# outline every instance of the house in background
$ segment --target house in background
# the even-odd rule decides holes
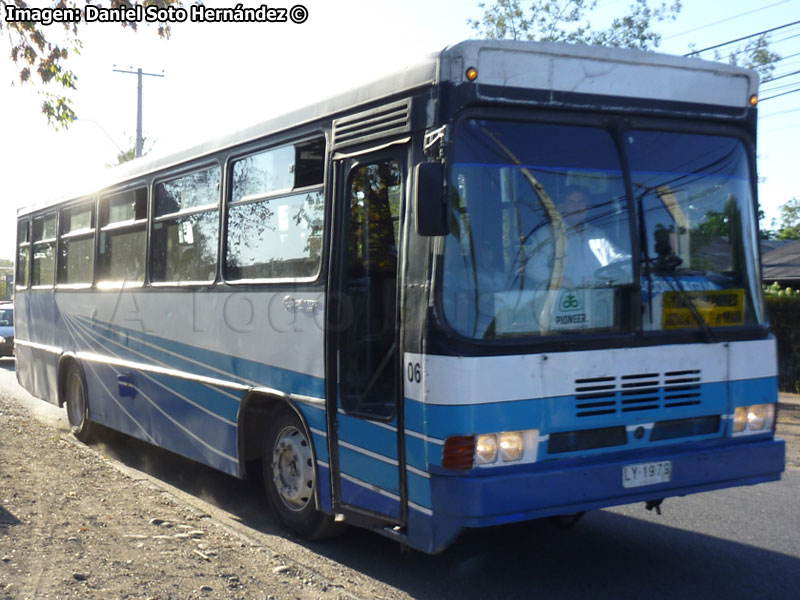
[[[767,285],[777,282],[782,287],[800,288],[800,240],[761,240],[762,266],[762,282]]]

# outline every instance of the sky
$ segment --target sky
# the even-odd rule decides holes
[[[40,111],[42,86],[19,85],[5,35],[0,37],[0,125],[0,258],[14,258],[16,208],[60,195],[79,181],[90,179],[115,160],[119,150],[133,147],[136,129],[136,75],[115,72],[114,68],[165,75],[144,77],[143,106],[145,145],[154,155],[180,149],[276,116],[394,71],[416,58],[476,35],[466,22],[481,15],[477,0],[302,0],[309,14],[306,23],[227,24],[173,23],[171,40],[159,39],[154,27],[143,24],[137,34],[112,23],[82,24],[80,33],[84,46],[80,56],[71,57],[68,64],[78,77],[78,90],[71,96],[80,119],[64,131],[54,131]],[[678,20],[655,27],[664,37],[658,52],[685,54],[693,47],[700,49],[799,20],[800,0],[752,0],[746,3],[727,0],[685,0]],[[795,177],[800,131],[800,92],[761,101],[759,108],[759,198],[767,217],[764,226],[779,215],[779,206],[794,197],[800,198],[800,178]],[[772,33],[772,49],[786,58],[779,63],[775,76],[800,71],[800,24]],[[632,0],[601,0],[591,24],[599,28],[621,14]],[[800,75],[794,74],[762,87],[761,98],[800,88]],[[277,0],[268,6],[290,8],[295,0]],[[234,3],[206,0],[206,6],[228,6]],[[249,0],[245,6],[261,6],[259,0]],[[49,2],[30,2],[35,6],[49,6]]]

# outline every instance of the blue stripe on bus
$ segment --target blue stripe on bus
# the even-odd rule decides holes
[[[366,483],[374,485],[384,490],[395,494],[399,493],[399,483],[398,466],[390,464],[340,445],[339,450],[339,465],[342,473],[358,478]]]
[[[210,411],[235,424],[238,416],[239,404],[238,400],[232,398],[227,394],[209,385],[155,373],[139,372],[136,378],[138,382],[151,381],[156,381],[166,390],[173,393],[182,395],[187,403],[195,403]],[[82,336],[89,339],[89,348],[96,353],[108,355],[112,357],[125,359],[124,348],[121,353],[119,348],[108,341],[89,337],[92,333],[83,331]],[[127,370],[117,366],[117,371],[122,372]],[[83,328],[75,323],[75,327]]]
[[[329,467],[317,463],[317,484],[319,493],[320,507],[321,510],[329,514],[333,512],[332,505],[332,498],[330,480],[330,471]]]
[[[312,442],[317,460],[321,460],[325,462],[329,462],[329,454],[328,450],[327,437],[317,434],[312,431]]]
[[[728,383],[730,396],[732,401],[732,407],[775,402],[778,397],[778,377],[772,377],[731,381]]]
[[[345,503],[392,516],[399,516],[400,512],[400,506],[399,499],[391,498],[372,489],[362,483],[357,483],[345,477],[341,477],[341,486],[342,498]]]
[[[322,407],[313,406],[309,404],[301,403],[297,403],[296,405],[304,416],[309,427],[317,429],[324,432],[327,432],[326,410]]]
[[[234,475],[238,474],[238,452],[235,426],[224,426],[208,427],[207,423],[212,417],[194,408],[150,382],[136,384],[136,394],[131,398],[116,398],[118,369],[98,363],[89,363],[86,370],[87,382],[91,399],[91,418],[100,423]]]
[[[230,421],[234,426],[237,422],[239,409],[239,402],[220,392],[212,386],[159,374],[142,372],[136,380],[151,378],[160,384],[163,388],[190,400],[202,406],[208,410]]]
[[[448,436],[525,429],[539,429],[544,435],[582,429],[592,429],[624,425],[629,426],[673,419],[712,415],[726,416],[738,405],[774,401],[777,394],[777,377],[767,377],[737,381],[704,383],[689,391],[693,396],[673,399],[674,402],[699,400],[699,404],[665,408],[664,388],[660,389],[659,409],[579,417],[577,413],[575,396],[567,396],[467,405],[443,405],[429,404],[405,398],[407,461],[411,465],[425,470],[424,460],[430,461],[430,466],[441,465],[441,446],[430,439],[445,440]],[[680,440],[649,441],[649,434],[640,440],[630,435],[625,449],[673,444]],[[725,421],[719,430],[705,436],[692,436],[697,441],[726,434]],[[539,444],[539,458],[547,457],[547,442]],[[581,452],[585,454],[600,454],[609,452],[608,448]],[[416,441],[407,431],[413,431],[429,439]]]
[[[430,444],[426,450],[427,443],[423,440],[417,437],[406,435],[405,440],[406,461],[408,465],[427,472],[427,457],[430,452],[436,453],[438,448],[438,454],[441,454],[441,446],[434,444]]]
[[[151,334],[96,320],[93,327],[90,319],[86,317],[78,317],[90,331],[97,331],[102,328],[103,335],[117,335],[119,343],[123,343],[140,354],[131,353],[129,360],[142,362],[144,356],[175,369],[219,379],[228,378],[235,383],[254,384],[275,388],[287,393],[299,394],[320,398],[325,398],[325,389],[324,378],[314,376],[186,344]],[[217,370],[205,367],[213,364]]]
[[[414,503],[427,508],[432,508],[431,491],[431,486],[430,479],[416,474],[407,470],[407,480],[408,500]]]
[[[383,427],[378,424],[339,412],[338,416],[338,436],[339,440],[352,444],[390,459],[397,460],[397,432]]]

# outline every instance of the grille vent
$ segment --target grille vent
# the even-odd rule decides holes
[[[333,145],[334,149],[366,142],[398,134],[410,132],[410,100],[405,100],[334,120],[333,125]]]
[[[588,417],[659,410],[663,408],[674,408],[699,405],[701,401],[700,385],[701,381],[701,370],[685,370],[660,373],[647,373],[629,374],[616,377],[602,377],[578,379],[574,380],[576,397],[576,417]]]

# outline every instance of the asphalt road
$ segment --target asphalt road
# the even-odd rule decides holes
[[[545,598],[710,598],[800,598],[800,469],[787,470],[780,482],[666,500],[661,517],[636,505],[589,513],[574,529],[559,532],[546,521],[467,532],[445,553],[433,557],[401,549],[397,543],[370,532],[353,529],[337,540],[311,544],[286,539],[265,508],[259,481],[240,481],[114,432],[106,432],[95,449],[126,466],[147,474],[169,489],[177,488],[185,498],[256,540],[279,537],[295,549],[295,559],[311,566],[320,562],[341,567],[344,578],[351,569],[375,581],[374,595],[428,599]],[[11,361],[0,361],[0,395],[11,395],[36,410],[36,416],[64,432],[68,431],[62,411],[31,398],[17,386]]]

